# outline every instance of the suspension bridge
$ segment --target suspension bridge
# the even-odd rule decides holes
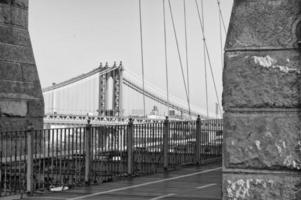
[[[116,63],[110,67],[107,65],[99,67],[91,71],[68,80],[43,89],[46,115],[45,120],[47,123],[51,123],[51,118],[57,118],[55,122],[59,123],[58,119],[63,119],[63,116],[69,116],[67,120],[72,120],[72,116],[79,116],[75,120],[81,120],[80,116],[84,116],[88,114],[89,117],[98,116],[102,118],[96,118],[92,121],[100,121],[109,118],[114,121],[114,117],[117,119],[122,119],[124,112],[122,99],[124,94],[124,89],[132,89],[139,95],[144,95],[151,100],[158,104],[160,104],[181,113],[180,115],[193,116],[195,119],[199,114],[202,119],[214,118],[214,115],[208,116],[201,111],[196,107],[192,105],[193,110],[190,111],[179,98],[175,97],[168,102],[161,92],[151,87],[146,87],[143,89],[142,85],[129,78],[130,76],[124,73],[124,68],[121,63],[117,67]],[[81,118],[86,122],[86,117]],[[110,83],[113,83],[110,88]],[[112,91],[108,89],[113,88]],[[134,100],[135,96],[132,97]]]

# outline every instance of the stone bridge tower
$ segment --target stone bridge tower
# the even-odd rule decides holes
[[[99,100],[98,111],[100,116],[116,116],[121,117],[123,113],[122,100],[122,93],[123,89],[122,85],[123,81],[123,73],[124,69],[121,62],[117,67],[116,63],[116,61],[112,67],[117,69],[110,71],[111,72],[105,74],[101,74],[99,77]],[[112,91],[109,91],[109,81],[110,77],[112,80]],[[105,69],[109,69],[108,64],[104,65],[106,66],[99,66],[102,67],[105,71]],[[108,104],[112,104],[112,107],[109,111]],[[109,95],[113,96],[110,100]],[[113,92],[110,95],[109,92]],[[113,102],[107,102],[111,100]],[[111,113],[108,112],[110,111]]]
[[[39,79],[28,30],[28,0],[0,0],[0,130],[24,129],[29,124],[33,124],[34,128],[42,128],[44,111],[44,103]]]
[[[223,93],[224,119],[224,127],[225,131],[223,159],[223,199],[272,200],[280,200],[301,199],[301,110],[301,48],[301,0],[234,0],[232,15],[225,48],[225,64],[223,78],[224,89]]]

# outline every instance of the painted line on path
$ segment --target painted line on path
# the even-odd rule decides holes
[[[45,200],[49,199],[47,200],[64,200],[64,198],[62,197],[63,198],[50,196],[44,197],[39,196],[41,197],[35,197],[29,196],[30,200],[36,199],[39,200],[44,199]]]
[[[196,188],[198,189],[204,189],[210,187],[218,185],[214,183],[213,184],[209,184],[202,186]]]
[[[113,189],[105,191],[98,192],[90,194],[68,199],[66,200],[78,200],[82,199],[96,196],[115,192],[122,191],[135,188],[146,186],[154,184],[159,183],[170,181],[183,178],[194,176],[196,175],[208,173],[222,169],[219,167],[217,168],[216,168],[200,171],[193,173],[188,174],[174,177],[168,178],[163,179],[155,181],[147,182],[140,184],[129,186]]]
[[[171,194],[163,195],[153,198],[149,199],[152,200],[157,200],[162,199],[168,197],[174,196],[176,194],[172,193]]]

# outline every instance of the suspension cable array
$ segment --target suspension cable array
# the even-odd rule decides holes
[[[219,99],[216,85],[214,76],[213,72],[212,65],[209,52],[208,47],[205,39],[204,41],[203,39],[206,52],[206,55],[208,59],[208,63],[210,68],[211,75],[214,86],[216,96],[217,100],[217,101],[219,104],[218,109],[219,107],[220,114],[222,111],[219,101],[220,103]],[[202,34],[203,34],[203,38],[205,38],[204,22],[201,17],[198,1],[196,0],[195,1],[195,2],[197,10],[199,20],[201,28]]]
[[[186,0],[183,0],[184,18],[185,44],[186,72],[186,76],[185,78],[184,68],[181,55],[178,38],[172,6],[170,0],[168,0],[168,4],[176,46],[179,63],[181,71],[182,79],[184,86],[189,113],[189,116],[191,116],[190,94],[189,65],[188,42],[187,23],[187,19]],[[207,65],[207,61],[210,68],[211,77],[213,82],[216,97],[218,104],[218,111],[222,112],[219,99],[215,80],[211,61],[207,43],[206,40],[205,26],[204,9],[204,4],[203,0],[201,0],[201,12],[200,10],[198,0],[195,0],[197,11],[198,18],[200,25],[202,34],[203,42],[203,48],[204,70],[205,82],[206,104],[206,109],[207,117],[209,117],[209,109],[208,88]],[[166,0],[162,0],[163,6],[163,15],[164,37],[164,50],[166,81],[166,97],[168,103],[170,101],[169,92],[169,84],[167,44],[167,38],[166,15]],[[144,58],[143,39],[142,16],[142,11],[141,0],[139,0],[139,6],[140,38],[141,63],[142,73],[143,102],[144,117],[146,116],[145,93],[145,87],[144,64]],[[219,0],[217,0],[218,9],[219,25],[219,31],[221,54],[221,63],[223,66],[223,37],[222,28],[226,33],[226,28]],[[169,115],[169,107],[167,104],[167,115]]]
[[[172,19],[172,25],[175,39],[177,48],[178,56],[179,61],[181,70],[182,77],[185,90],[188,107],[188,109],[191,110],[190,108],[190,104],[189,100],[187,87],[185,79],[184,71],[181,55],[179,45],[178,38],[176,30],[174,17],[173,14],[172,7],[170,1],[171,0],[168,0],[169,7],[171,19]]]

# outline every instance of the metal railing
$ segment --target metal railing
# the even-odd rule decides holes
[[[83,182],[84,178],[85,160],[85,147],[86,143],[85,137],[87,133],[86,127],[80,127],[76,128],[47,129],[39,131],[32,130],[31,135],[33,142],[33,180],[32,178],[33,188],[30,190],[43,189],[48,189],[48,188],[60,185],[77,185]]]
[[[26,181],[26,156],[24,152],[27,152],[26,139],[26,132],[21,131],[19,132],[10,132],[0,133],[0,197],[4,195],[11,195],[17,193],[22,193],[25,191]]]
[[[26,131],[10,132],[0,132],[0,197],[14,194],[31,193],[38,190],[48,190],[54,187],[103,183],[119,177],[136,176],[152,174],[160,171],[172,169],[185,165],[201,164],[211,160],[221,158],[222,152],[222,120],[203,120],[199,119],[195,121],[171,121],[167,119],[163,122],[136,124],[130,119],[128,124],[122,125],[111,125],[93,126],[89,123],[83,127],[35,130],[29,127]]]

